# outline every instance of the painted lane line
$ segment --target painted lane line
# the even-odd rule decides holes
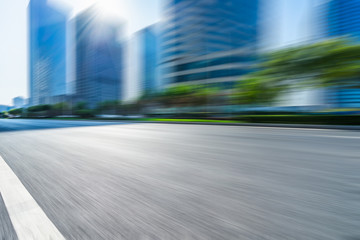
[[[49,219],[40,207],[32,197],[15,174],[0,155],[0,191],[1,193],[10,218],[19,240],[66,240]]]

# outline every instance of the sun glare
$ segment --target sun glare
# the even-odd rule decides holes
[[[122,17],[122,16],[124,12],[124,7],[122,1],[116,0],[97,0],[96,3],[96,5],[100,12],[104,17],[108,17],[112,18],[117,17]]]

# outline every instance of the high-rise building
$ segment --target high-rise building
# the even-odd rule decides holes
[[[11,109],[11,107],[7,105],[0,105],[0,113],[4,111],[7,111]]]
[[[319,5],[318,12],[318,18],[320,27],[319,36],[323,38],[339,37],[340,36],[348,35],[356,37],[360,40],[360,1],[356,0],[329,0]]]
[[[327,0],[318,6],[318,23],[319,29],[317,38],[321,40],[336,37],[349,36],[359,43],[360,43],[360,1],[356,0]],[[325,101],[333,107],[336,108],[360,108],[360,89],[359,85],[360,81],[360,75],[358,79],[353,79],[353,83],[349,83],[348,85],[339,87],[332,87],[327,89],[325,95]]]
[[[20,97],[17,97],[13,98],[13,106],[16,108],[20,108],[24,106],[25,104],[25,100],[24,98],[19,96]]]
[[[52,103],[52,97],[66,94],[66,24],[67,18],[66,14],[56,9],[44,0],[31,0],[28,6],[29,18],[29,57],[30,105],[47,104]]]
[[[233,83],[241,79],[241,76],[251,71],[254,58],[254,51],[257,47],[258,33],[258,14],[259,0],[199,0],[195,1],[189,0],[166,0],[164,7],[164,17],[162,22],[163,30],[161,36],[161,55],[160,59],[161,69],[161,78],[164,84],[168,85],[181,83],[214,84],[231,87]]]
[[[75,27],[75,41],[76,47],[75,72],[75,93],[77,102],[85,102],[89,108],[93,108],[101,102],[117,100],[121,100],[121,89],[123,77],[123,65],[122,46],[120,42],[121,30],[122,24],[117,21],[103,18],[100,12],[94,6],[84,11],[77,16],[74,21]]]
[[[135,33],[129,40],[127,45],[126,84],[124,91],[124,100],[129,101],[134,100],[145,94],[155,92],[159,86],[157,74],[158,56],[159,51],[158,48],[158,38],[159,32],[156,23],[143,29]]]
[[[145,28],[138,33],[140,40],[141,53],[140,55],[143,60],[143,70],[141,80],[142,89],[143,93],[149,93],[155,91],[157,87],[157,74],[156,69],[158,62],[158,35],[156,25],[154,25]]]

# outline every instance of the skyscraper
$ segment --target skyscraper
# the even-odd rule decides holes
[[[120,100],[121,96],[122,74],[123,59],[122,52],[122,47],[119,41],[121,30],[121,24],[117,21],[103,18],[96,8],[92,7],[79,14],[75,19],[76,64],[75,88],[76,101],[80,102],[85,102],[89,107],[94,108],[98,103],[106,101]]]
[[[319,29],[317,38],[321,40],[336,37],[347,36],[354,37],[352,38],[360,44],[360,1],[356,0],[328,0],[319,5],[318,9],[318,23]],[[353,79],[353,83],[346,86],[328,88],[325,95],[325,101],[333,107],[336,108],[360,108],[360,75],[358,79]]]
[[[321,4],[318,9],[318,16],[320,28],[320,32],[319,36],[323,38],[336,37],[347,35],[352,35],[350,36],[357,37],[360,41],[360,1],[356,0],[328,0]]]
[[[31,0],[28,6],[29,18],[29,55],[30,105],[47,104],[52,103],[52,97],[66,94],[66,22],[67,18],[65,14],[49,5],[46,0]]]
[[[165,84],[193,83],[202,84],[222,83],[229,86],[240,79],[242,75],[251,71],[254,51],[256,47],[258,38],[258,0],[199,0],[195,1],[189,0],[169,0],[165,2],[164,10],[163,31],[161,37],[161,77]]]
[[[138,99],[141,95],[157,91],[158,85],[157,69],[158,61],[158,38],[159,32],[156,23],[143,29],[135,33],[128,42],[127,47],[127,70],[126,85],[124,93],[124,100],[129,101]]]
[[[17,97],[13,98],[13,106],[16,108],[20,108],[24,106],[25,104],[25,100],[24,98],[19,96],[20,97]]]
[[[149,93],[155,91],[157,87],[157,76],[156,70],[158,62],[158,33],[155,25],[144,28],[144,29],[139,32],[139,35],[141,43],[140,48],[141,46],[141,58],[143,58],[143,71],[141,80],[142,84],[142,91],[145,93]]]

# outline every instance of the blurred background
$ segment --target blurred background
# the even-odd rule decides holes
[[[360,240],[360,160],[360,0],[22,0],[0,0],[0,119],[0,171],[0,239],[12,240],[23,239],[137,239],[187,239],[206,240],[243,239]]]
[[[205,118],[257,122],[282,122],[359,124],[360,100],[359,71],[360,51],[360,0],[305,0],[299,1],[277,0],[176,0],[129,1],[121,0],[82,1],[40,0],[2,2],[0,6],[1,12],[0,30],[7,34],[1,39],[0,110],[2,117],[21,117],[112,118],[116,119],[135,118]]]

